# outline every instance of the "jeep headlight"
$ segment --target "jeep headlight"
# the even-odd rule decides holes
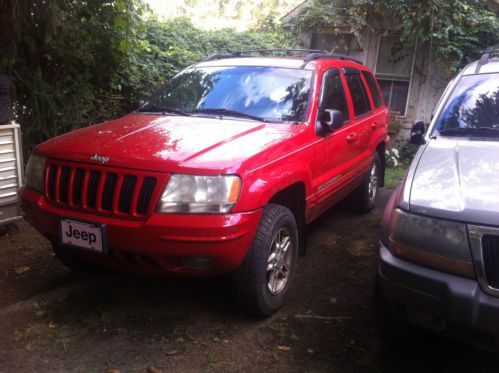
[[[429,267],[473,278],[474,273],[465,224],[451,221],[412,214],[399,209],[395,209],[391,218],[389,237],[389,248],[395,255]]]
[[[157,211],[164,213],[228,213],[238,200],[241,187],[241,179],[237,176],[202,176],[174,174],[170,178],[158,204]]]
[[[43,194],[44,186],[44,173],[46,158],[42,156],[35,153],[32,153],[29,159],[27,166],[26,172],[25,185]]]

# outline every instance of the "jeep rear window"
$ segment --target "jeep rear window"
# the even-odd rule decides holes
[[[187,69],[176,76],[164,85],[140,108],[138,112],[160,112],[202,116],[219,115],[253,118],[271,122],[304,122],[308,111],[312,77],[312,71],[273,67],[231,66],[229,67],[207,67]]]
[[[381,97],[381,94],[375,81],[375,79],[370,72],[366,71],[362,71],[362,73],[368,85],[372,95],[374,103],[375,108],[377,109],[383,106],[383,101]]]
[[[345,75],[352,99],[356,119],[360,117],[371,111],[369,99],[368,98],[367,91],[360,77],[358,71],[355,73],[346,73]]]
[[[486,74],[463,76],[453,90],[446,102],[445,106],[436,123],[433,135],[446,136],[458,136],[462,135],[468,137],[499,136],[499,73],[493,74]]]

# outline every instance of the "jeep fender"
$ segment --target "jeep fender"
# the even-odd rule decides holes
[[[287,162],[279,166],[269,165],[257,171],[253,171],[245,175],[243,179],[243,188],[234,212],[252,211],[267,205],[274,195],[288,187],[299,182],[305,183],[305,196],[311,195],[311,171],[308,165],[304,162],[295,163]]]

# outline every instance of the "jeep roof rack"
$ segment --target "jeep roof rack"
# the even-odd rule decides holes
[[[292,53],[299,52],[303,54],[306,53],[307,55],[313,53],[328,53],[322,50],[311,49],[283,48],[274,48],[272,49],[261,49],[247,50],[240,52],[243,53],[259,53],[264,54],[270,52],[285,52],[290,54]]]
[[[482,66],[488,63],[490,59],[494,58],[499,57],[499,48],[494,49],[486,50],[482,55],[478,62],[475,70],[475,74],[479,73],[480,70]]]
[[[304,59],[305,64],[314,60],[321,59],[332,59],[349,60],[355,62],[359,64],[363,64],[361,61],[348,55],[340,54],[326,52],[320,51],[322,52],[317,52],[307,55]]]
[[[342,54],[331,53],[323,50],[305,49],[291,49],[278,48],[274,49],[259,49],[239,51],[229,52],[221,54],[215,54],[206,58],[201,62],[205,62],[230,58],[240,58],[253,57],[257,54],[264,55],[274,52],[279,52],[288,54],[292,56],[292,53],[302,53],[302,55],[294,57],[302,57],[304,62],[304,66],[311,61],[319,59],[334,59],[347,60],[362,64],[364,64],[361,61],[350,56]]]
[[[215,54],[205,58],[202,62],[212,61],[217,60],[229,58],[236,58],[253,57],[257,54],[265,55],[272,52],[278,52],[290,54],[300,52],[302,54],[301,58],[304,54],[308,55],[314,53],[328,53],[322,50],[308,49],[294,49],[276,48],[274,49],[258,49],[239,51],[235,51],[219,54]]]

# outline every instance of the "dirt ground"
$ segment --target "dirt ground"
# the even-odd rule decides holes
[[[382,190],[379,207],[367,215],[352,214],[345,205],[336,206],[309,228],[308,256],[300,258],[297,279],[287,305],[277,314],[265,320],[248,318],[231,302],[225,279],[178,279],[104,273],[84,276],[72,274],[55,259],[47,242],[24,222],[18,224],[18,230],[0,238],[0,372],[213,372],[423,372],[476,372],[495,371],[493,357],[460,344],[429,336],[424,350],[394,351],[385,347],[376,334],[372,314],[372,291],[377,259],[377,239],[382,207],[390,194],[390,190]],[[58,295],[60,289],[71,289],[63,296]]]

